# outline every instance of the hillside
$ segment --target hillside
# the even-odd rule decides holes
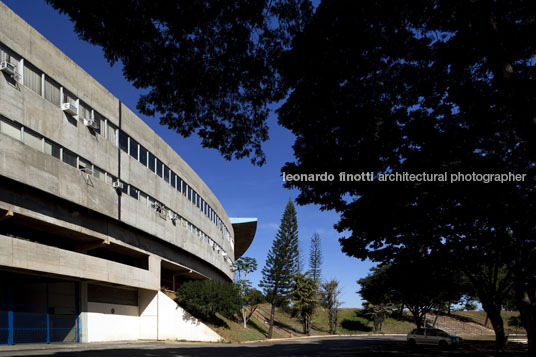
[[[453,313],[454,316],[463,321],[473,322],[480,325],[485,326],[486,318],[486,313],[483,311],[458,311]],[[522,334],[526,333],[525,329],[514,325],[510,325],[510,318],[519,316],[519,312],[511,311],[502,311],[501,313],[502,319],[503,317],[505,331],[509,334]],[[491,329],[491,324],[488,320],[487,327]]]
[[[210,326],[228,342],[240,342],[252,340],[260,340],[265,339],[268,331],[267,317],[269,316],[270,306],[263,303],[248,324],[248,328],[244,329],[240,321],[233,321],[220,316],[221,324],[210,324]],[[365,334],[372,333],[373,327],[372,323],[358,314],[362,309],[350,308],[342,308],[339,313],[337,334]],[[285,338],[299,336],[304,336],[301,324],[299,320],[281,309],[277,307],[275,317],[275,325],[273,334],[273,338]],[[327,335],[329,331],[328,324],[327,310],[323,309],[318,309],[313,316],[312,327],[312,335]],[[387,334],[394,333],[400,333],[404,334],[411,330],[415,326],[411,322],[392,319],[388,318],[384,324],[382,332]]]
[[[269,304],[262,304],[248,324],[248,328],[244,329],[240,321],[234,321],[221,317],[219,324],[208,324],[228,342],[240,342],[265,339],[268,331],[268,319],[270,308]],[[450,333],[461,335],[470,338],[492,338],[493,334],[490,322],[487,329],[484,325],[485,319],[485,313],[481,311],[464,311],[462,312],[454,312],[451,317],[441,316],[437,321],[436,327],[443,329]],[[339,312],[339,317],[337,334],[373,334],[373,323],[360,315],[361,309],[353,308],[342,308]],[[300,336],[305,336],[302,332],[302,327],[299,319],[277,307],[276,312],[273,338],[286,338]],[[387,318],[382,329],[383,334],[405,334],[416,327],[409,318],[401,319]],[[327,310],[320,308],[314,314],[312,324],[312,335],[328,335],[328,321]],[[519,316],[517,312],[503,312],[503,317],[505,324],[505,328],[508,334],[524,333],[524,330],[508,325],[508,319],[512,316]],[[429,315],[427,321],[431,325],[436,315]]]

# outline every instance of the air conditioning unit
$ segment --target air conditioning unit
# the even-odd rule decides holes
[[[169,218],[174,222],[179,219],[179,218],[178,214],[176,214],[171,211],[169,211]]]
[[[99,125],[98,121],[97,121],[93,119],[84,119],[84,125],[89,128],[97,130],[98,128],[99,130]]]
[[[120,190],[124,189],[124,185],[123,183],[119,181],[116,181],[112,183],[113,188],[118,189],[116,190]]]
[[[15,67],[14,65],[6,61],[2,61],[0,64],[0,70],[5,73],[12,76],[15,75],[16,72]]]
[[[66,113],[71,115],[74,116],[78,115],[78,107],[77,107],[71,103],[62,103],[61,108]]]

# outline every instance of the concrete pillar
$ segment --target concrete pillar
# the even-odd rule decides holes
[[[80,303],[79,301],[80,310],[79,315],[80,313],[80,341],[85,343],[89,342],[88,337],[88,283],[83,280],[80,284]]]
[[[161,285],[161,258],[158,257],[153,255],[149,255],[148,267],[150,272],[153,276],[155,280],[154,282],[155,284],[158,288],[159,289]]]

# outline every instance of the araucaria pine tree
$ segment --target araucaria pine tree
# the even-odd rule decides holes
[[[309,260],[309,264],[311,276],[316,283],[319,284],[321,275],[322,254],[321,247],[321,243],[319,234],[315,232],[311,238],[310,253]]]
[[[268,301],[271,305],[270,319],[268,335],[268,338],[272,338],[275,308],[285,302],[288,301],[292,286],[292,278],[298,271],[298,227],[295,207],[290,199],[285,209],[278,232],[273,242],[272,247],[267,256],[266,264],[262,270],[263,277],[259,285],[263,288]]]

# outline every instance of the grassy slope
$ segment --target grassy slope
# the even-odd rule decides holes
[[[262,321],[252,318],[248,324],[248,328],[244,329],[241,322],[237,321],[233,321],[220,317],[224,324],[223,326],[216,326],[212,324],[210,326],[228,342],[239,342],[253,340],[264,340],[267,334],[268,326]],[[338,327],[337,334],[363,334],[372,333],[373,327],[372,323],[363,317],[357,316],[360,309],[350,308],[344,308],[339,311]],[[293,336],[304,336],[301,323],[297,318],[291,316],[283,310],[278,308],[275,314],[276,325],[282,327],[283,331],[274,329],[273,338],[289,337],[291,332]],[[325,335],[329,333],[327,310],[319,308],[313,316],[312,327],[312,335]],[[400,321],[389,318],[384,324],[382,332],[387,334],[392,333],[406,333],[415,327],[412,323],[405,321]],[[260,307],[266,315],[269,311],[269,304],[264,304]]]
[[[452,315],[459,316],[463,319],[468,319],[468,320],[479,324],[484,325],[486,318],[486,313],[483,311],[457,311],[452,313],[454,314]],[[525,333],[524,328],[519,328],[519,329],[515,326],[510,326],[508,322],[509,318],[513,316],[519,316],[519,312],[503,311],[502,310],[501,314],[504,323],[504,327],[507,332],[514,333]],[[488,322],[488,327],[492,329],[491,323],[492,322]]]

